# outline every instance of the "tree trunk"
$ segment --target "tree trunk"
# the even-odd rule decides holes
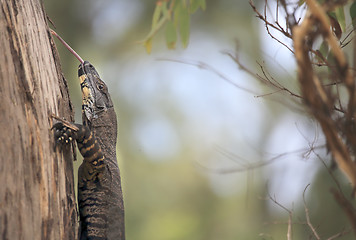
[[[0,0],[0,127],[1,131],[0,138],[0,209],[0,239],[76,239],[77,221],[77,214],[74,193],[72,158],[72,152],[55,150],[51,127],[51,112],[72,121],[73,112],[68,93],[66,82],[61,73],[57,52],[48,29],[45,12],[39,0]]]

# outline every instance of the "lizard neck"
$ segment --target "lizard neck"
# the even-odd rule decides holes
[[[116,153],[117,131],[117,118],[113,106],[105,111],[101,112],[99,116],[91,122],[90,127],[99,143],[104,155],[107,159],[112,161],[116,163]]]

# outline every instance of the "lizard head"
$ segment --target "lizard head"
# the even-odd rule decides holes
[[[106,84],[102,81],[94,66],[87,61],[85,61],[79,65],[78,71],[78,75],[80,82],[82,94],[82,107],[83,123],[89,123],[100,115],[100,113],[105,112],[108,108],[112,108],[113,106]]]

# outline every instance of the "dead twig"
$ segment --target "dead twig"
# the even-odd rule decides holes
[[[289,216],[288,219],[288,223],[287,236],[287,240],[292,240],[292,232],[293,216],[293,212],[278,202],[275,197],[273,199],[271,195],[268,195],[270,200],[276,204],[278,206],[287,212]]]
[[[303,199],[305,212],[306,220],[307,220],[307,224],[312,232],[314,236],[317,240],[320,240],[321,239],[316,230],[312,224],[310,220],[309,211],[309,210],[306,203],[305,197],[305,193],[307,189],[310,185],[309,183],[305,188],[303,192]]]
[[[343,231],[338,233],[326,239],[329,240],[333,240],[341,237],[350,233],[350,230],[345,230]]]
[[[258,18],[265,22],[266,27],[271,27],[280,32],[284,35],[289,38],[292,38],[291,34],[287,31],[283,29],[280,25],[277,25],[277,26],[271,23],[267,20],[266,11],[264,16],[258,11],[256,7],[253,3],[252,0],[250,0],[249,3],[253,10],[257,15]],[[293,52],[288,46],[287,48],[291,51]]]
[[[80,129],[73,124],[63,119],[62,119],[54,114],[52,112],[51,117],[52,118],[53,118],[60,122],[62,122],[64,126],[65,126],[75,131],[77,131]]]
[[[212,72],[221,78],[228,83],[232,85],[237,88],[250,93],[256,95],[257,93],[236,83],[230,79],[213,67],[203,62],[199,61],[180,60],[176,59],[160,58],[159,57],[158,61],[167,61],[180,63],[189,65],[197,67],[201,69],[207,70]]]

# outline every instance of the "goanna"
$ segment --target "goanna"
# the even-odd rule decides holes
[[[83,157],[83,162],[79,168],[78,175],[78,201],[80,217],[80,240],[125,240],[124,219],[124,209],[119,168],[117,162],[116,153],[117,131],[117,119],[113,104],[106,85],[101,79],[95,68],[87,61],[81,61],[78,71],[82,94],[82,114],[83,124],[73,124],[76,129],[61,122],[54,124],[56,140],[64,143],[76,140],[80,151]]]

